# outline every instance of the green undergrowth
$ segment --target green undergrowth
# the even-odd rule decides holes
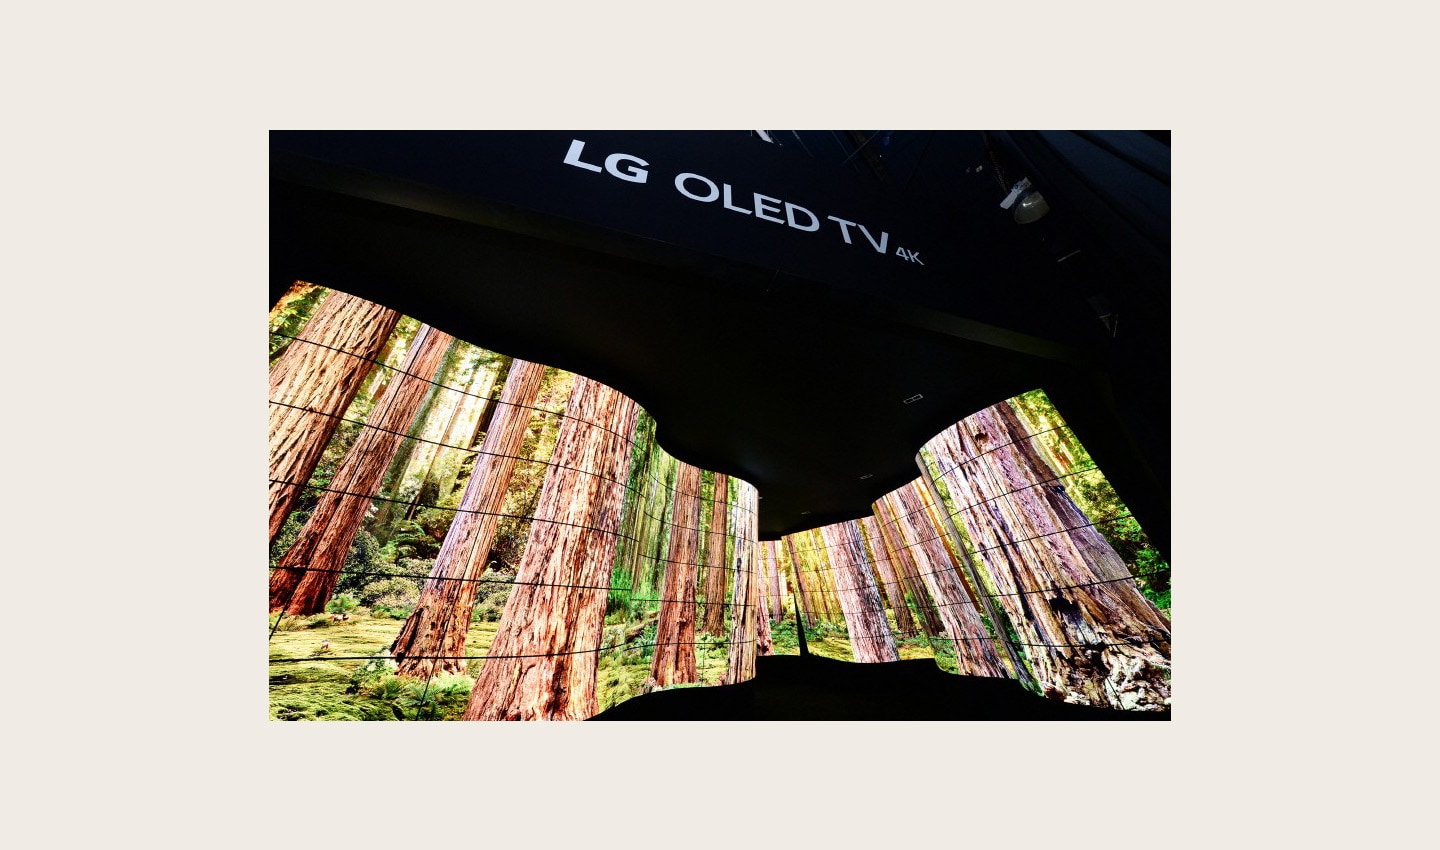
[[[399,620],[371,615],[361,610],[338,622],[327,615],[301,618],[285,617],[269,642],[269,709],[272,720],[381,720],[452,719],[462,714],[481,661],[469,661],[468,676],[439,676],[427,683],[393,676],[393,665],[374,657],[386,650],[404,623]],[[483,655],[494,640],[496,623],[475,621],[468,632],[466,654]],[[275,627],[275,615],[270,616],[269,625]]]
[[[597,705],[603,711],[621,702],[647,692],[678,688],[722,685],[728,667],[728,637],[699,633],[695,636],[696,670],[699,682],[673,685],[669,688],[645,688],[650,681],[653,658],[654,622],[649,624],[641,637],[620,650],[604,653],[599,660],[596,685]],[[616,625],[607,625],[605,645],[618,645],[623,642],[625,620],[618,619]]]
[[[436,677],[428,683],[395,676],[393,664],[382,656],[399,631],[403,621],[360,607],[341,620],[329,615],[283,618],[270,641],[270,718],[278,720],[447,720],[460,718],[483,661],[470,661],[465,675]],[[597,672],[597,708],[602,711],[633,697],[659,689],[650,686],[654,636],[648,630],[644,637],[600,656]],[[700,633],[696,637],[696,663],[699,682],[676,685],[671,688],[722,685],[728,664],[728,640]],[[806,629],[807,646],[813,655],[843,661],[855,659],[844,627],[821,620]],[[953,655],[945,645],[936,651],[922,635],[896,641],[901,660],[932,659],[946,672],[957,672]],[[484,655],[495,638],[496,622],[476,621],[471,625],[465,654]],[[793,619],[772,625],[773,655],[799,655]],[[606,645],[624,644],[624,621],[606,627]],[[276,627],[273,614],[268,625]]]

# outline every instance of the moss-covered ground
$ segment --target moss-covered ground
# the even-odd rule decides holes
[[[480,661],[470,661],[469,676],[438,677],[427,684],[390,676],[382,664],[366,662],[389,647],[404,621],[357,612],[347,620],[332,622],[328,615],[311,618],[286,618],[269,642],[270,717],[279,720],[353,720],[446,719],[463,713],[465,698],[455,699],[462,686],[466,698],[475,673],[479,670]],[[494,640],[496,622],[472,622],[467,639],[466,654],[483,655]],[[326,624],[308,628],[307,623]],[[314,657],[319,660],[290,661]]]
[[[403,621],[386,616],[374,616],[361,609],[345,620],[335,621],[327,614],[308,618],[285,618],[269,640],[270,718],[278,720],[458,720],[483,661],[469,661],[467,675],[438,677],[427,683],[396,677],[378,656],[391,644]],[[646,691],[653,651],[643,645],[602,653],[597,669],[597,704],[601,711]],[[728,648],[724,640],[697,635],[697,671],[701,682],[687,687],[721,684],[726,673]],[[807,629],[807,647],[813,655],[843,661],[854,661],[851,646],[843,628],[823,622]],[[897,642],[901,659],[935,658],[941,668],[954,673],[954,660],[943,651],[937,655],[922,636]],[[485,655],[495,638],[496,622],[473,622],[468,634],[466,655]],[[779,624],[772,634],[774,655],[799,654],[793,622]],[[607,626],[607,644],[620,639],[609,635]]]

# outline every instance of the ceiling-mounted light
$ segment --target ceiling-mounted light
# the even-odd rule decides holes
[[[1049,212],[1049,205],[1041,194],[1033,188],[1028,178],[1023,178],[1012,187],[1008,196],[999,204],[1003,210],[1015,206],[1014,219],[1018,224],[1027,224],[1038,220]]]

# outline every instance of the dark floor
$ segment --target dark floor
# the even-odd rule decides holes
[[[1170,720],[1170,712],[1132,712],[1067,704],[1031,694],[1013,680],[952,675],[941,671],[931,659],[875,664],[861,664],[807,656],[766,656],[758,658],[756,678],[736,685],[667,690],[632,698],[590,719],[594,720],[1019,720]]]

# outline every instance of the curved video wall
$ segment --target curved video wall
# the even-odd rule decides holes
[[[756,488],[744,481],[678,461],[656,445],[654,421],[627,396],[583,376],[479,348],[381,305],[301,282],[273,307],[270,319],[269,647],[271,716],[276,719],[564,720],[588,718],[626,699],[660,689],[736,683],[754,677],[757,656],[803,653],[860,663],[928,659],[955,674],[1014,678],[1035,692],[1068,702],[1135,710],[1162,710],[1170,704],[1169,569],[1048,399],[1038,390],[980,410],[933,437],[917,453],[917,479],[874,502],[873,515],[759,542]]]
[[[757,570],[757,493],[750,483],[677,461],[655,444],[655,422],[628,397],[588,378],[476,347],[370,301],[299,283],[272,309],[270,325],[270,538],[269,619],[270,711],[274,719],[584,719],[632,696],[658,689],[739,682],[754,676],[763,590]]]
[[[762,544],[762,575],[773,565],[783,575],[805,628],[807,651],[826,657],[863,662],[932,657],[943,669],[963,675],[1009,677],[1046,696],[1073,703],[1131,710],[1162,710],[1170,705],[1170,570],[1048,399],[1038,389],[979,411],[934,436],[917,455],[919,478],[874,502],[873,516],[789,535],[776,545]]]

